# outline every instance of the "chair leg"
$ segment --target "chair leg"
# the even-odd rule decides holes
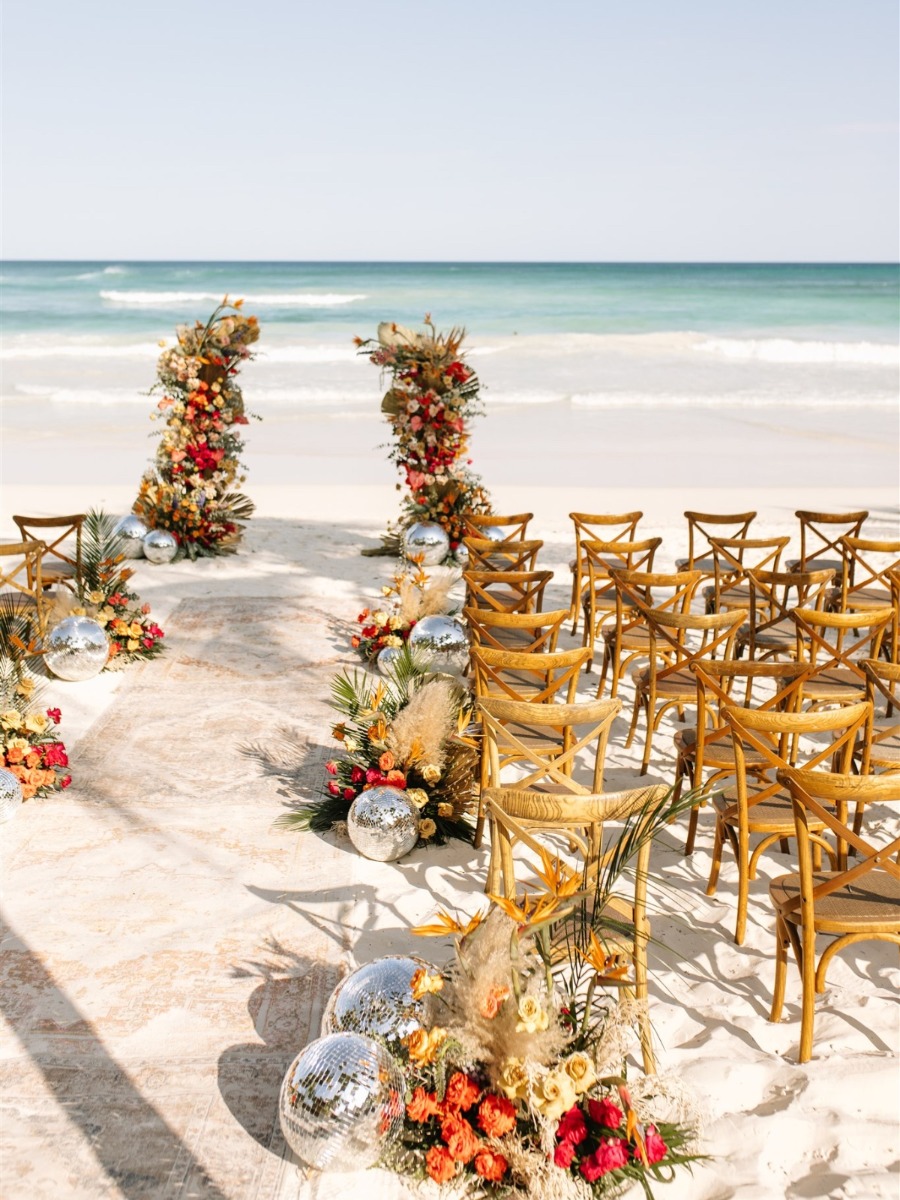
[[[745,829],[740,829],[738,837],[738,901],[735,939],[735,944],[742,946],[746,931],[747,911],[749,895],[749,839]]]
[[[803,951],[801,965],[802,993],[801,1012],[801,1032],[799,1054],[799,1063],[807,1062],[812,1056],[814,1029],[815,1001],[815,931],[810,922],[805,922],[801,931]]]
[[[633,711],[630,725],[625,744],[625,749],[629,749],[633,741],[637,726],[639,710],[641,703],[641,693],[637,691],[635,697]]]
[[[776,915],[776,954],[772,1004],[769,1018],[770,1022],[780,1022],[783,1007],[786,978],[789,939],[782,916]]]
[[[717,814],[710,872],[706,893],[711,896],[715,894],[722,861],[722,854],[724,839],[724,829],[722,820]]]

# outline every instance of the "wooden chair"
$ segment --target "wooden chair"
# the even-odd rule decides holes
[[[514,572],[534,570],[538,553],[543,546],[543,541],[535,539],[527,540],[522,539],[503,541],[495,541],[489,538],[464,537],[463,544],[469,552],[469,569],[474,570],[510,571]]]
[[[896,776],[861,776],[782,769],[778,778],[789,790],[793,807],[799,871],[773,879],[768,890],[776,913],[776,970],[770,1021],[780,1021],[784,999],[789,945],[793,950],[801,973],[802,994],[799,1062],[811,1059],[814,1039],[815,994],[825,992],[826,971],[836,953],[862,940],[884,940],[900,946],[900,837],[885,833],[877,846],[846,826],[846,804],[896,803],[900,798],[900,779]],[[851,865],[827,872],[817,870],[812,851],[815,830],[829,828],[839,844],[847,844],[856,852]],[[836,936],[816,961],[816,934]]]
[[[749,622],[738,631],[735,653],[739,659],[748,649],[750,658],[759,661],[781,656],[796,657],[797,628],[790,615],[798,607],[810,608],[820,611],[825,607],[830,586],[834,578],[834,570],[830,568],[822,571],[810,572],[750,571],[748,575],[749,590]]]
[[[26,540],[18,543],[0,544],[0,594],[9,595],[21,609],[34,612],[35,633],[40,637],[45,633],[50,610],[50,598],[45,594],[42,567],[42,561],[45,550],[43,540]]]
[[[723,706],[735,703],[735,686],[745,684],[743,704],[750,707],[754,685],[759,682],[773,686],[774,692],[756,705],[757,711],[794,712],[801,710],[803,683],[810,673],[808,664],[764,662],[726,659],[722,660],[705,660],[692,666],[697,682],[697,724],[676,731],[674,738],[677,756],[676,787],[679,795],[686,779],[690,789],[703,790],[702,796],[691,809],[685,848],[685,855],[693,853],[700,808],[704,806],[715,784],[736,774],[736,768],[731,727],[722,714]],[[744,757],[746,769],[751,772],[765,771],[769,765],[768,758],[750,750]]]
[[[710,538],[713,555],[713,584],[703,589],[707,612],[718,612],[727,609],[749,609],[751,588],[750,573],[766,571],[778,572],[781,555],[790,541],[789,537],[765,539],[729,538]],[[749,552],[751,562],[745,561]]]
[[[757,515],[756,511],[736,514],[714,514],[685,511],[684,515],[688,523],[688,557],[676,560],[677,571],[698,570],[706,577],[711,577],[714,572],[711,539],[727,537],[746,538],[750,525]]]
[[[645,607],[684,614],[689,612],[697,585],[702,577],[700,572],[666,573],[631,571],[612,568],[610,572],[616,594],[615,623],[603,627],[604,653],[597,698],[602,697],[608,670],[612,669],[611,697],[617,697],[619,683],[626,671],[638,659],[648,657],[650,652],[650,635],[642,614],[634,605],[635,592]],[[660,647],[662,661],[670,661],[672,654],[671,649]]]
[[[833,568],[838,577],[843,571],[844,551],[840,543],[843,535],[859,536],[862,525],[869,515],[867,510],[845,513],[821,513],[798,509],[795,514],[800,524],[800,558],[786,562],[787,570],[814,571]]]
[[[845,553],[843,569],[840,585],[833,593],[833,606],[843,612],[863,612],[882,609],[892,605],[892,584],[890,573],[900,570],[900,540],[877,540],[846,536],[840,539],[840,544]]]
[[[669,791],[663,784],[604,794],[549,794],[513,787],[490,787],[485,802],[492,822],[492,857],[486,891],[514,900],[517,892],[515,845],[521,845],[540,857],[548,852],[541,838],[564,835],[583,857],[582,881],[585,890],[593,890],[618,851],[615,839],[604,851],[602,844],[603,823],[636,820],[638,825],[648,809],[664,800]],[[634,890],[630,896],[614,894],[608,898],[606,911],[615,927],[601,939],[605,951],[630,957],[634,973],[634,986],[622,989],[642,1002],[638,1020],[644,1070],[650,1075],[656,1072],[647,1000],[647,946],[651,931],[647,911],[647,883],[649,876],[652,838],[637,836],[639,848],[633,870]]]
[[[462,515],[464,536],[482,539],[488,538],[497,542],[525,540],[528,523],[533,519],[534,514],[530,513],[502,516],[496,514],[466,513]]]
[[[617,591],[609,571],[616,569],[639,571],[652,571],[654,555],[663,541],[660,537],[635,541],[616,541],[583,540],[581,544],[582,561],[587,567],[588,582],[582,597],[584,613],[583,645],[590,647],[592,664],[594,645],[603,625],[615,616],[617,603]]]
[[[721,712],[732,731],[736,787],[715,797],[716,829],[707,895],[715,895],[725,842],[732,846],[738,871],[738,900],[735,944],[742,944],[745,934],[750,881],[754,880],[759,859],[777,841],[787,848],[787,839],[794,834],[794,823],[789,798],[776,778],[769,782],[759,778],[761,757],[765,759],[771,772],[798,765],[799,739],[825,734],[831,736],[825,745],[804,743],[802,768],[811,770],[830,759],[831,771],[850,771],[856,739],[867,730],[872,718],[872,706],[865,702],[835,710],[797,713],[758,710],[724,705]],[[811,828],[812,839],[836,862],[836,855],[824,837],[820,823]],[[751,853],[750,837],[759,835],[761,839]],[[751,791],[748,776],[752,773],[756,784]]]
[[[835,613],[802,608],[791,613],[797,634],[796,652],[798,660],[807,659],[814,667],[814,673],[805,685],[805,698],[814,708],[829,704],[855,704],[865,695],[866,677],[861,665],[864,659],[878,657],[882,639],[893,625],[894,611],[890,608],[853,613]],[[848,631],[858,635],[855,642],[846,637]],[[834,632],[834,645],[828,639],[828,631]]]
[[[574,511],[568,515],[574,524],[575,540],[575,558],[568,563],[572,574],[572,589],[571,600],[572,634],[576,634],[582,597],[588,573],[581,549],[582,541],[635,541],[637,526],[644,514],[637,511],[621,514],[593,514]]]
[[[463,576],[467,591],[466,606],[471,607],[490,608],[496,611],[533,613],[542,609],[544,590],[553,577],[553,571],[530,571],[524,572],[467,570]]]
[[[875,771],[894,772],[900,771],[900,664],[871,659],[860,663],[866,677],[866,698],[873,706],[874,717],[870,736],[857,750],[860,774],[868,774]]]
[[[894,611],[894,618],[890,638],[885,640],[882,647],[882,651],[889,660],[895,663],[900,662],[900,570],[888,570],[887,576],[890,587],[891,605]]]
[[[41,567],[42,586],[47,588],[60,584],[77,594],[82,578],[82,528],[86,514],[76,514],[71,516],[47,517],[28,517],[15,514],[12,519],[20,531],[22,542],[41,540],[45,546]],[[75,542],[73,549],[69,540],[74,536]]]
[[[646,738],[641,769],[642,776],[648,770],[653,736],[666,712],[675,707],[681,716],[685,708],[695,706],[697,699],[697,687],[692,665],[715,656],[717,650],[729,659],[738,628],[748,615],[745,610],[739,610],[705,615],[683,614],[645,608],[636,601],[650,631],[649,666],[631,672],[635,687],[634,708],[625,747],[629,748],[633,741],[641,710],[646,714]],[[699,635],[699,645],[691,649],[685,638],[689,633]],[[664,651],[673,651],[670,661],[659,665]]]
[[[569,610],[563,609],[550,612],[524,613],[499,611],[471,606],[463,609],[463,614],[472,633],[475,644],[497,649],[531,653],[556,650],[560,630],[569,616]]]

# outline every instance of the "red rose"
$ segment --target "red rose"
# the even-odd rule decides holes
[[[581,1173],[588,1182],[594,1182],[603,1175],[627,1165],[628,1161],[628,1153],[627,1144],[621,1137],[602,1140],[593,1154],[581,1162],[580,1167]]]
[[[351,787],[346,787],[343,791],[343,798],[348,801],[351,801],[355,798],[356,794],[355,790]]]
[[[647,1128],[644,1144],[647,1161],[651,1165],[660,1161],[664,1158],[668,1151],[668,1147],[654,1125],[649,1125]]]
[[[501,1137],[515,1128],[516,1122],[516,1113],[514,1104],[506,1097],[489,1093],[481,1103],[478,1113],[478,1123],[481,1129],[490,1137]]]
[[[46,710],[47,717],[53,722],[57,724],[61,721],[61,710],[58,708],[50,708]]]
[[[579,1144],[586,1138],[588,1133],[583,1113],[579,1106],[575,1105],[564,1114],[559,1123],[556,1134],[558,1140],[571,1142],[574,1146]]]
[[[451,1115],[445,1118],[441,1125],[441,1136],[454,1160],[467,1164],[473,1158],[479,1147],[476,1135],[471,1125],[462,1117]]]
[[[335,776],[337,773],[337,762],[334,760],[329,760],[325,765],[326,772],[331,775]]]
[[[383,778],[380,771],[376,768],[369,768],[365,774],[366,782],[369,784],[379,784],[382,782]]]
[[[620,1108],[613,1102],[607,1099],[598,1100],[588,1100],[588,1111],[592,1120],[610,1129],[618,1129],[623,1119],[623,1114]]]
[[[357,784],[363,782],[365,779],[365,773],[359,766],[354,766],[351,772],[350,778],[352,783]]]
[[[568,1169],[571,1165],[575,1152],[575,1146],[570,1140],[562,1140],[555,1149],[553,1160],[555,1165],[563,1169]]]
[[[429,1176],[437,1183],[449,1182],[456,1175],[457,1167],[452,1156],[446,1148],[441,1146],[432,1146],[426,1154],[426,1166]]]
[[[64,789],[69,787],[72,781],[72,777],[69,775],[64,777],[60,781],[60,787]]]
[[[327,789],[330,794],[334,796],[340,796],[341,792],[340,786],[334,781],[330,781],[327,785]]]
[[[501,1154],[489,1148],[483,1148],[477,1152],[474,1162],[475,1171],[477,1175],[489,1181],[498,1182],[503,1178],[509,1166],[508,1160]]]
[[[477,1102],[481,1091],[477,1083],[464,1073],[456,1072],[450,1079],[447,1085],[444,1099],[446,1104],[461,1110],[468,1110]]]

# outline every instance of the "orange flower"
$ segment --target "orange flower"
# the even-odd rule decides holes
[[[446,1104],[461,1110],[467,1110],[475,1104],[480,1096],[481,1090],[475,1081],[463,1072],[456,1072],[450,1079],[447,1085],[444,1098]]]
[[[24,767],[18,766],[11,766],[9,769],[14,776],[20,780],[23,784],[27,778],[28,773]]]
[[[448,1150],[442,1146],[432,1146],[426,1156],[426,1166],[429,1176],[439,1184],[449,1182],[457,1173],[456,1164]]]
[[[12,747],[6,751],[6,757],[7,763],[11,765],[19,763],[24,759],[24,751],[19,747]]]
[[[440,992],[444,985],[444,978],[439,974],[430,975],[425,967],[419,967],[413,975],[410,981],[410,987],[414,1001],[420,1001],[426,994]]]
[[[464,1163],[470,1162],[479,1148],[478,1139],[472,1126],[462,1117],[455,1115],[448,1115],[441,1124],[441,1136],[453,1158],[457,1161]]]
[[[25,766],[31,769],[37,767],[40,761],[41,757],[40,751],[35,751],[33,750],[25,756]]]
[[[33,797],[36,793],[36,789],[34,785],[25,783],[22,783],[21,787],[23,800],[27,800]]]
[[[388,750],[383,753],[378,760],[380,770],[386,774],[392,771],[395,766],[396,761],[392,752]]]
[[[411,1100],[406,1107],[407,1116],[414,1122],[423,1123],[438,1113],[439,1109],[435,1093],[427,1091],[420,1086],[415,1089]]]
[[[476,1174],[489,1181],[498,1182],[502,1180],[508,1169],[509,1165],[508,1160],[501,1154],[489,1148],[483,1148],[475,1155],[474,1166]]]
[[[497,1014],[504,1001],[510,996],[510,987],[505,986],[493,986],[489,991],[479,1007],[479,1011],[482,1016],[487,1019],[493,1019]]]
[[[505,1097],[492,1093],[488,1093],[479,1107],[478,1114],[478,1123],[481,1129],[490,1137],[501,1137],[515,1128],[516,1124],[516,1114],[515,1107],[511,1101]]]
[[[402,771],[396,770],[389,770],[386,776],[387,782],[392,785],[397,786],[401,788],[405,787],[406,781],[406,777]]]
[[[422,1029],[414,1030],[405,1040],[409,1057],[413,1062],[427,1064],[433,1061],[438,1049],[447,1036],[447,1031],[441,1027],[436,1027],[429,1031]]]

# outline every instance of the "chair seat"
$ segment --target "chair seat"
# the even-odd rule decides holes
[[[62,580],[73,580],[77,578],[77,569],[75,564],[60,559],[50,561],[45,557],[42,562],[41,569],[41,575],[44,585]]]
[[[763,629],[752,629],[749,624],[741,625],[738,636],[741,642],[751,642],[757,646],[790,650],[795,648],[797,640],[797,631],[792,621],[785,619]]]
[[[873,765],[890,769],[900,767],[900,719],[896,717],[887,718],[883,717],[875,719],[873,730],[874,735],[870,750],[870,760]]]
[[[714,574],[715,568],[715,563],[713,557],[706,557],[695,559],[692,564],[690,559],[686,558],[676,559],[676,571],[681,572],[688,570],[696,570],[706,575],[710,575]]]
[[[900,882],[884,871],[874,869],[832,893],[815,900],[815,928],[820,931],[838,933],[851,932],[855,926],[862,932],[883,933],[900,932]],[[778,877],[771,881],[769,889],[773,903],[785,919],[799,925],[802,919],[800,908],[790,912],[784,912],[784,906],[800,895],[800,875],[795,873]],[[835,872],[820,871],[812,873],[815,886],[834,877]]]
[[[885,588],[871,587],[865,587],[848,594],[845,604],[847,610],[856,610],[879,609],[891,607],[892,601],[890,593]],[[842,598],[840,589],[835,589],[835,600],[839,602]]]
[[[711,742],[704,742],[704,764],[727,766],[734,766],[733,743],[730,736]],[[695,754],[697,731],[695,725],[677,730],[674,736],[675,745],[682,754]],[[745,761],[750,769],[755,766],[764,767],[768,761],[761,753],[748,748],[745,752]]]
[[[865,683],[851,671],[845,668],[836,667],[824,670],[807,680],[803,686],[803,695],[805,700],[819,703],[827,701],[851,703],[865,698]]]
[[[842,558],[811,558],[804,561],[800,559],[786,561],[785,570],[790,573],[803,572],[815,572],[832,569],[840,576],[843,570],[844,562]]]
[[[615,642],[618,648],[625,650],[645,650],[649,652],[650,638],[648,629],[644,626],[636,627],[627,631],[622,631],[618,637],[615,626],[607,626],[602,632],[604,639],[607,643]]]
[[[751,832],[760,833],[777,833],[783,830],[786,836],[793,836],[795,829],[791,800],[788,792],[780,791],[774,795],[748,808],[748,827]],[[731,789],[712,798],[717,815],[727,824],[737,827],[739,823],[738,806],[735,790]],[[824,822],[810,818],[809,827],[812,831],[821,833],[824,829]],[[749,798],[752,802],[752,791]]]
[[[691,704],[696,703],[697,691],[697,679],[687,667],[662,678],[657,677],[656,686],[657,696],[669,700],[678,699]],[[641,691],[646,691],[649,685],[650,675],[650,668],[642,668],[632,671],[632,678],[637,689]]]
[[[720,608],[750,608],[750,585],[737,585],[722,591],[716,598],[716,590],[714,586],[708,586],[703,589],[703,594],[708,604],[716,600]]]

